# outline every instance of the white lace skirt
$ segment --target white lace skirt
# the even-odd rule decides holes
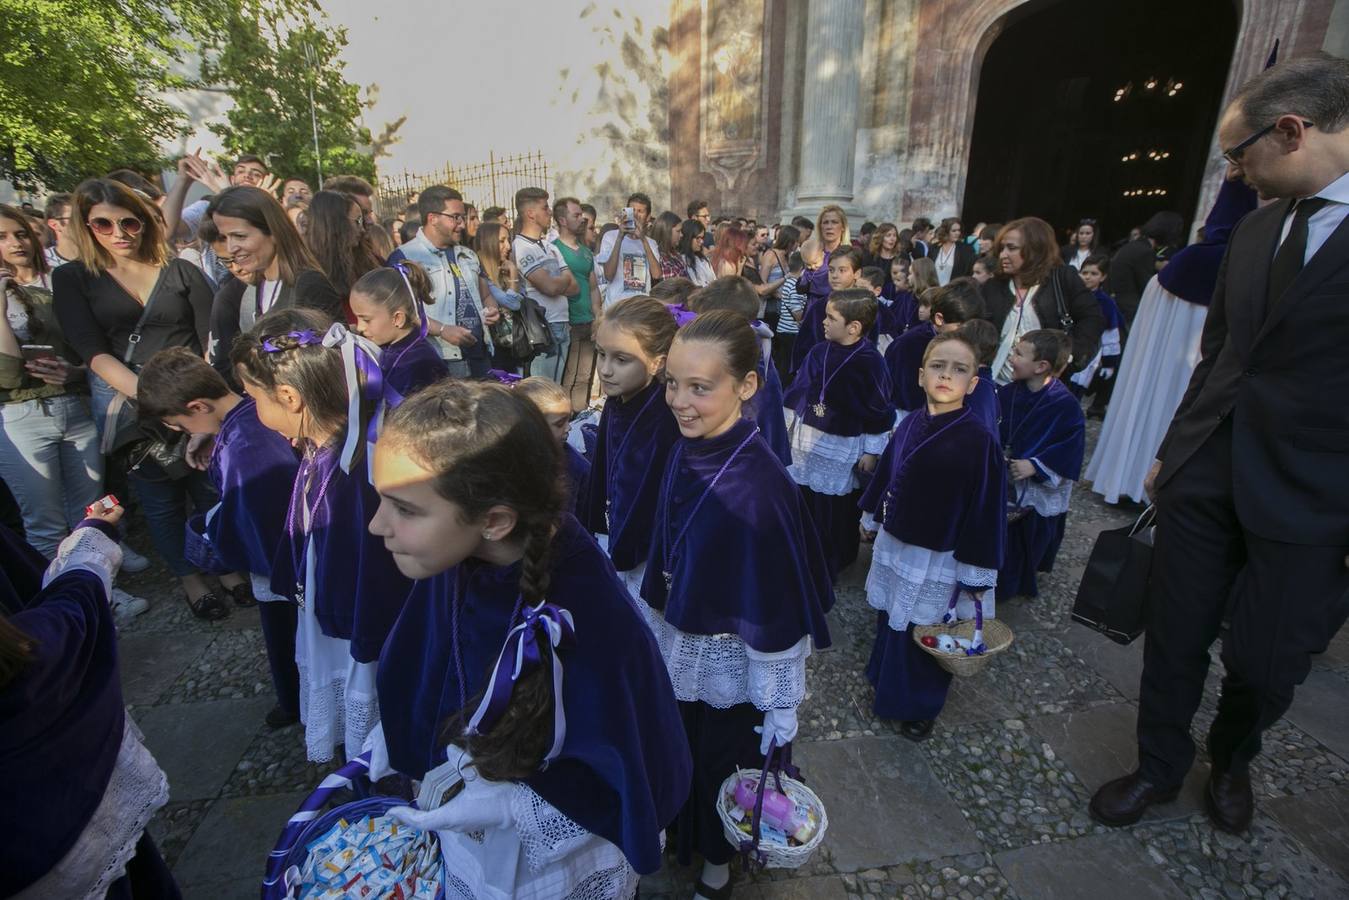
[[[799,420],[793,410],[785,409],[793,463],[787,470],[795,482],[819,493],[838,496],[850,493],[859,485],[854,469],[859,459],[867,451],[864,447],[865,435],[843,436],[826,433]]]
[[[307,756],[312,762],[327,762],[333,759],[336,745],[345,744],[347,756],[356,755],[379,718],[375,678],[378,663],[359,663],[351,657],[349,641],[330,637],[322,633],[311,602],[300,608],[296,646],[296,658],[300,684],[300,717],[304,725]]]
[[[169,795],[167,778],[143,743],[143,736],[128,714],[117,759],[102,800],[74,845],[50,872],[15,896],[21,900],[42,900],[46,898],[105,898],[110,885],[125,874],[125,866],[135,855],[137,844],[154,813],[166,804]]]
[[[516,827],[475,832],[438,831],[444,865],[446,900],[627,900],[635,895],[640,880],[619,847],[581,827],[526,786],[517,784],[512,797],[512,813]]]
[[[992,619],[996,614],[994,588],[997,582],[997,570],[963,565],[957,562],[952,551],[939,552],[902,542],[882,529],[875,540],[871,567],[866,582],[866,594],[869,605],[888,614],[888,624],[893,630],[902,631],[912,624],[926,625],[940,623],[948,608],[951,596],[958,582],[988,588],[983,595],[983,616]],[[963,593],[956,606],[957,619],[974,619],[975,611],[973,600]]]
[[[645,561],[630,569],[617,572],[635,606],[641,613],[643,605],[641,597],[641,589],[647,565]],[[594,537],[601,548],[607,555],[609,551],[608,540],[608,535],[595,533]]]

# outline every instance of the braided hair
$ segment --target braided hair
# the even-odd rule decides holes
[[[516,524],[505,540],[517,542],[522,551],[519,586],[522,602],[533,606],[545,600],[549,589],[553,541],[565,503],[562,453],[541,412],[528,399],[499,384],[449,380],[429,386],[406,400],[387,419],[379,442],[405,452],[426,470],[435,473],[434,487],[438,495],[459,507],[466,519],[476,520],[495,506],[507,506],[516,513]],[[469,751],[480,774],[491,780],[521,779],[537,771],[550,746],[554,706],[547,666],[540,666],[517,681],[508,710],[489,733],[468,735],[464,729],[478,702],[471,701],[445,724],[442,733],[446,743],[460,744]]]

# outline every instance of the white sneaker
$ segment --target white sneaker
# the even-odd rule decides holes
[[[115,621],[124,622],[145,612],[149,607],[149,603],[146,599],[129,594],[122,590],[114,587],[112,590],[110,603]]]
[[[148,558],[136,552],[129,544],[123,542],[119,545],[123,555],[121,570],[131,574],[139,573],[149,568],[150,564]]]

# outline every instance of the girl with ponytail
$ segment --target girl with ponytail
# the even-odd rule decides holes
[[[415,587],[381,654],[377,679],[382,721],[369,740],[374,779],[394,770],[434,787],[419,799],[420,810],[393,809],[403,821],[439,831],[448,880],[465,896],[569,897],[584,883],[586,898],[630,898],[639,877],[661,866],[660,835],[687,796],[690,770],[687,747],[668,736],[679,733],[678,713],[659,651],[594,539],[563,508],[562,456],[543,416],[529,400],[498,384],[446,380],[420,391],[391,414],[375,450],[373,471],[381,505],[370,526]]]
[[[370,270],[353,285],[349,300],[357,332],[381,347],[380,367],[388,384],[401,397],[407,397],[426,386],[448,376],[448,368],[437,350],[427,339],[428,321],[424,307],[429,302],[432,288],[429,275],[415,262],[399,260],[392,267]]]
[[[411,588],[380,543],[365,530],[379,502],[367,476],[369,423],[377,420],[385,400],[378,348],[315,310],[291,308],[268,313],[235,342],[230,356],[245,392],[255,400],[259,421],[288,439],[303,452],[287,512],[286,535],[272,569],[272,592],[294,598],[299,606],[295,653],[300,679],[300,711],[310,761],[331,761],[337,745],[344,744],[348,756],[357,754],[380,716],[375,689],[375,662]]]

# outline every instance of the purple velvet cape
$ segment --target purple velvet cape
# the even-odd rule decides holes
[[[448,376],[448,367],[434,346],[417,331],[413,332],[381,349],[379,364],[388,385],[394,389],[405,399],[425,387]]]
[[[868,342],[864,341],[860,351],[858,345],[844,346],[828,340],[817,345],[807,356],[784,397],[784,407],[795,410],[804,423],[832,435],[853,436],[888,432],[893,424],[894,410],[890,400],[891,390],[882,355]],[[830,379],[824,394],[825,414],[822,418],[813,412],[827,373]]]
[[[823,331],[823,324],[826,314],[827,298],[827,294],[817,299],[808,300],[800,322],[797,337],[793,345],[791,361],[794,372],[799,370],[810,350],[824,340]],[[801,291],[800,282],[798,282],[798,291]]]
[[[557,651],[562,665],[566,734],[560,757],[524,782],[571,819],[621,848],[634,870],[648,875],[661,867],[658,832],[674,819],[690,791],[691,760],[668,673],[653,637],[599,546],[569,514],[554,539],[549,600],[572,613],[576,642]],[[463,654],[464,698],[472,709],[486,686],[509,629],[519,594],[519,565],[496,567],[471,559],[446,572],[420,581],[394,627],[380,659],[377,682],[382,721],[392,767],[416,779],[447,759],[442,732],[448,718],[460,710],[460,687],[454,655],[455,639],[451,609],[458,609],[458,646]]]
[[[616,569],[624,572],[646,561],[661,477],[671,448],[679,435],[677,422],[664,401],[664,386],[659,380],[654,381],[627,402],[611,397],[604,405],[592,460],[591,475],[584,500],[578,504],[578,518],[592,533],[609,535],[609,555]],[[622,445],[622,458],[610,458]],[[606,500],[612,529],[606,522]]]
[[[896,337],[919,324],[917,300],[911,291],[897,291],[892,282],[887,281],[887,286],[881,295],[891,303],[888,307],[881,303],[877,324],[878,331]]]
[[[859,504],[867,513],[883,515],[882,527],[899,541],[939,552],[952,551],[958,563],[998,570],[1003,562],[1005,535],[1005,461],[995,439],[969,406],[933,417],[925,407],[905,417],[895,431]]]
[[[1256,192],[1240,180],[1223,182],[1214,205],[1205,222],[1203,241],[1183,248],[1173,255],[1170,260],[1157,276],[1161,286],[1169,292],[1187,302],[1208,306],[1216,285],[1219,268],[1226,251],[1230,234],[1245,215],[1257,207]]]
[[[278,556],[290,552],[285,526],[290,495],[297,474],[298,460],[290,442],[258,421],[255,401],[246,396],[223,420],[215,440],[208,468],[209,477],[221,497],[208,522],[207,536],[219,557],[234,570],[271,576]]]
[[[1093,292],[1100,307],[1104,321],[1104,330],[1117,329],[1123,328],[1125,324],[1114,297],[1099,288]]]
[[[788,649],[809,633],[818,649],[829,646],[830,639],[825,617],[835,600],[821,544],[797,486],[760,434],[750,438],[757,426],[743,418],[726,432],[711,439],[681,439],[667,465],[642,592],[650,607],[663,611],[667,622],[685,633],[703,635],[736,634],[757,652],[778,652]],[[747,437],[748,442],[693,514],[717,473]],[[667,592],[662,572],[672,573],[672,588]]]
[[[1023,382],[1012,382],[999,387],[999,402],[1001,415],[1000,438],[1009,459],[1038,459],[1039,468],[1047,467],[1060,476],[1075,481],[1080,477],[1085,451],[1085,419],[1078,399],[1058,379],[1050,379],[1040,392],[1032,393]],[[1035,479],[1046,481],[1043,471],[1036,471]]]
[[[368,526],[379,505],[379,495],[367,480],[365,460],[358,459],[353,474],[344,473],[338,464],[338,450],[326,446],[318,451],[317,474],[307,488],[309,504],[314,505],[325,474],[333,472],[321,506],[314,513],[310,538],[315,550],[315,584],[305,602],[315,603],[315,614],[324,635],[351,641],[351,657],[361,663],[374,662],[413,585],[398,570],[382,539],[369,533]],[[303,572],[305,538],[301,527],[303,506],[297,497],[294,534],[288,534],[273,570],[272,591],[294,597],[297,562]],[[303,468],[296,479],[293,491],[303,491]]]
[[[999,439],[999,428],[1000,412],[997,388],[991,368],[987,366],[980,366],[977,373],[979,379],[974,390],[965,400],[965,406],[969,407],[995,438]]]
[[[757,368],[761,386],[746,406],[744,414],[755,421],[763,438],[784,466],[792,465],[790,442],[787,432],[784,411],[783,387],[776,368],[770,359],[766,360],[761,358]]]
[[[926,396],[918,381],[918,373],[922,366],[923,354],[936,333],[935,328],[930,322],[922,322],[907,330],[893,341],[886,350],[884,358],[890,381],[894,406],[898,409],[911,412],[926,406]]]
[[[591,464],[584,455],[569,443],[563,442],[567,479],[567,498],[566,511],[575,514],[580,499],[586,496],[591,468]]]
[[[116,630],[103,584],[95,574],[80,570],[66,572],[43,590],[40,586],[47,560],[13,533],[0,525],[0,609],[15,626],[34,640],[33,654],[23,671],[0,689],[0,824],[5,836],[0,845],[0,896],[11,896],[49,872],[73,846],[101,801],[120,751],[124,724],[124,705],[120,684]]]

